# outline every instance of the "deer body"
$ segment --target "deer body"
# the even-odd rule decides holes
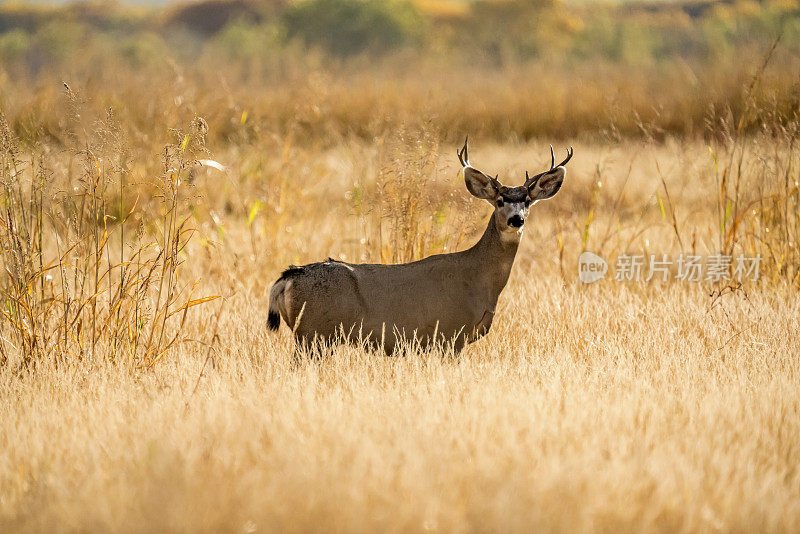
[[[339,334],[348,340],[364,339],[371,346],[382,346],[389,355],[403,339],[419,341],[424,348],[433,342],[452,343],[456,351],[487,333],[491,326],[497,301],[509,277],[522,233],[522,226],[531,204],[536,200],[553,196],[560,186],[564,176],[564,167],[551,165],[550,171],[526,180],[526,186],[509,188],[469,166],[466,143],[459,155],[470,192],[495,204],[495,211],[481,239],[472,247],[461,252],[434,255],[418,261],[399,265],[353,264],[332,260],[287,269],[271,288],[268,325],[273,329],[278,329],[281,317],[294,332],[296,340],[304,345],[318,341],[334,340]],[[541,181],[551,173],[554,179]]]

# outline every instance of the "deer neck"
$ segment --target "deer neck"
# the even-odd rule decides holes
[[[522,232],[512,234],[501,232],[496,225],[494,216],[492,216],[482,237],[469,251],[471,256],[479,266],[476,269],[476,274],[488,282],[495,301],[506,284],[509,277],[518,248]]]

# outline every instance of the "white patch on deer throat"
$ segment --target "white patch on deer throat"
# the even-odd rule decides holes
[[[509,228],[500,232],[500,237],[502,242],[507,243],[519,243],[523,234],[523,227],[515,229],[516,228],[509,227]]]

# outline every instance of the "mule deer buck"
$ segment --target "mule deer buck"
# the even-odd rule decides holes
[[[540,200],[552,198],[559,190],[566,174],[565,165],[573,155],[572,148],[568,149],[566,158],[556,166],[552,146],[550,169],[529,178],[527,171],[524,186],[504,187],[498,180],[479,171],[470,165],[466,140],[463,148],[456,153],[462,166],[467,189],[471,194],[492,204],[495,210],[481,238],[472,248],[454,253],[434,255],[415,262],[395,265],[371,264],[352,264],[331,259],[285,270],[270,289],[268,325],[271,330],[278,330],[281,317],[294,332],[296,342],[307,348],[320,341],[332,341],[338,336],[351,341],[358,336],[372,346],[381,346],[390,355],[402,340],[418,340],[425,348],[433,342],[452,343],[455,351],[487,334],[492,324],[498,298],[508,280],[530,207]]]

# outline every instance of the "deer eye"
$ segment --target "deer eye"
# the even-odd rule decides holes
[[[497,208],[498,207],[502,207],[504,206],[504,202],[502,198],[498,198],[496,201]]]

